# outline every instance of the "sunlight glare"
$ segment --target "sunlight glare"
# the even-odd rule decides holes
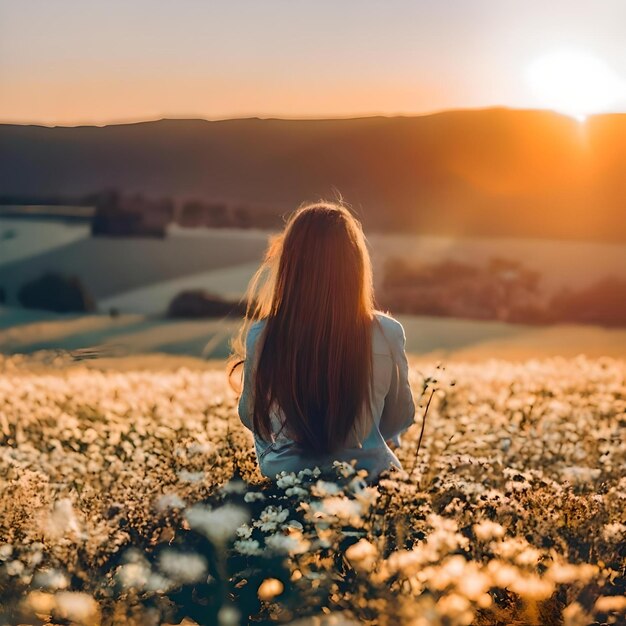
[[[603,111],[626,96],[626,82],[602,60],[590,54],[577,50],[563,48],[540,57],[531,63],[527,71],[528,82],[538,102],[543,106],[584,121],[588,115]]]

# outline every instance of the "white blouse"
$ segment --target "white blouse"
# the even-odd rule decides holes
[[[266,477],[274,478],[280,471],[295,472],[307,468],[331,469],[333,461],[356,461],[357,468],[366,468],[370,480],[392,466],[401,467],[399,461],[385,441],[392,440],[399,442],[399,435],[412,425],[415,414],[415,407],[408,379],[408,365],[405,349],[406,338],[403,326],[390,315],[376,311],[372,326],[373,376],[371,410],[371,428],[362,441],[351,441],[347,447],[331,455],[315,456],[303,453],[298,444],[285,435],[279,411],[274,411],[271,418],[274,434],[272,442],[266,442],[253,432],[257,457],[261,471]],[[254,374],[260,353],[258,340],[265,323],[262,319],[251,325],[246,338],[246,357],[244,365],[243,388],[238,405],[238,413],[243,424],[252,431],[253,393]]]

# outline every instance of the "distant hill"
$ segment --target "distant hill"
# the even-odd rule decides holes
[[[446,112],[419,117],[371,118],[340,120],[299,120],[247,119],[220,121],[172,120],[94,127],[54,127],[0,125],[0,195],[62,195],[87,194],[106,188],[181,199],[200,198],[275,208],[278,213],[288,211],[303,201],[332,196],[337,189],[360,214],[367,227],[378,230],[465,235],[496,235],[586,239],[626,242],[626,114],[592,116],[584,123],[547,111],[488,109]]]

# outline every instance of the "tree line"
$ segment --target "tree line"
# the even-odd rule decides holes
[[[541,325],[560,323],[593,324],[608,327],[626,327],[626,281],[613,277],[606,277],[588,286],[577,289],[566,288],[549,295],[540,288],[541,275],[517,262],[504,259],[491,259],[484,267],[449,260],[433,264],[417,264],[401,259],[393,259],[386,263],[384,277],[376,292],[378,306],[394,313]],[[48,310],[60,313],[97,311],[95,301],[88,289],[77,276],[67,276],[51,272],[25,283],[18,291],[17,298],[22,307]],[[164,316],[171,318],[208,318],[244,315],[245,303],[228,300],[200,289],[183,290],[170,301]],[[7,297],[0,285],[0,304]],[[109,314],[115,315],[120,312],[113,310]]]

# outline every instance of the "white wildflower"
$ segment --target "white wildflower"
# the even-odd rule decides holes
[[[241,616],[239,610],[235,606],[231,605],[225,605],[220,608],[218,615],[218,626],[239,626]]]
[[[612,523],[608,523],[603,526],[602,535],[603,539],[608,542],[626,542],[626,525],[622,523],[616,522]]]
[[[282,472],[277,475],[276,480],[276,485],[281,489],[286,489],[300,484],[301,480],[295,473]]]
[[[81,529],[72,504],[71,500],[65,498],[55,501],[52,511],[44,522],[44,531],[46,535],[54,539],[59,538],[68,534],[75,534],[81,536]]]
[[[251,503],[257,501],[263,501],[267,498],[266,497],[262,492],[258,492],[250,491],[251,492],[247,492],[244,496],[244,501],[247,503]]]
[[[11,544],[3,543],[5,544],[0,544],[0,561],[5,561],[11,557],[13,552],[13,547]]]
[[[238,480],[232,480],[223,485],[221,489],[222,493],[233,494],[242,494],[246,492],[247,488],[246,484],[242,480],[236,479]]]
[[[342,493],[341,487],[335,483],[330,482],[326,481],[319,480],[311,487],[311,492],[314,496],[323,498],[325,497],[338,495],[338,494]]]
[[[499,523],[488,520],[483,520],[473,526],[474,532],[477,538],[482,541],[488,541],[492,539],[498,539],[503,537],[505,533],[504,528]]]
[[[159,556],[159,569],[168,577],[182,583],[195,583],[206,577],[207,569],[207,563],[205,558],[201,555],[193,553],[184,553],[170,549],[165,549]]]
[[[168,493],[160,496],[156,501],[155,506],[158,512],[163,512],[170,509],[183,509],[186,504],[184,500],[174,493]]]
[[[98,604],[91,596],[85,593],[79,592],[62,591],[55,594],[55,608],[60,617],[76,622],[88,624],[91,623],[97,623],[99,612]]]
[[[193,483],[202,481],[205,477],[205,472],[201,471],[193,472],[185,470],[182,470],[177,473],[178,477],[181,482]]]
[[[349,547],[345,553],[348,560],[353,566],[358,571],[370,572],[373,568],[379,556],[378,549],[366,539],[362,538],[357,542]]]
[[[262,554],[263,550],[261,549],[259,541],[252,539],[242,539],[235,541],[233,545],[235,550],[241,554],[247,556],[257,556]]]
[[[57,590],[66,589],[69,585],[69,578],[62,572],[53,568],[48,568],[37,571],[33,579],[33,586],[51,590]]]
[[[261,512],[259,519],[254,522],[254,525],[259,528],[264,532],[272,532],[276,530],[279,525],[286,521],[290,513],[288,509],[278,506],[270,505]]]
[[[212,509],[204,505],[194,505],[186,511],[185,516],[191,528],[203,533],[212,541],[219,544],[224,543],[233,537],[239,527],[250,518],[246,510],[238,506],[230,504],[227,504],[217,509]]]
[[[286,535],[279,532],[272,535],[268,535],[265,539],[265,544],[267,548],[275,552],[285,554],[302,554],[308,552],[310,548],[310,542],[303,537],[301,533],[297,531]]]
[[[133,588],[140,590],[144,588],[147,585],[151,572],[149,565],[144,562],[132,562],[119,566],[116,572],[116,577],[120,585],[126,589]]]

